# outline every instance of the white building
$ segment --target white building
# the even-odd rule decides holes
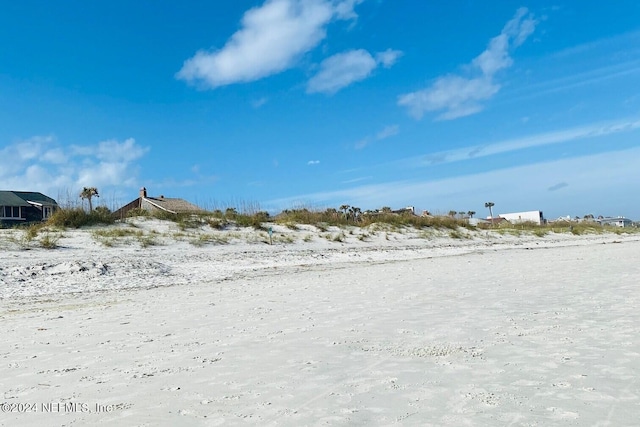
[[[613,218],[607,217],[609,218],[599,218],[595,220],[602,225],[607,225],[621,227],[628,227],[632,226],[633,222],[633,221],[627,218],[621,216],[619,217]]]
[[[545,222],[542,211],[529,211],[525,212],[511,213],[503,214],[499,214],[499,217],[505,219],[513,224],[521,223],[526,222],[531,222],[536,224],[541,225]]]

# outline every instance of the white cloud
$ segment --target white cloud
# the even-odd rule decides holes
[[[326,59],[321,63],[319,72],[309,80],[307,88],[307,93],[325,93],[332,94],[353,83],[364,79],[370,75],[377,65],[375,59],[365,50],[360,49],[337,54]]]
[[[318,160],[311,160],[306,163],[309,165],[315,165],[320,164],[320,161]]]
[[[263,5],[249,10],[243,16],[240,29],[230,38],[222,49],[209,51],[202,50],[186,61],[176,77],[191,83],[200,83],[211,88],[237,83],[254,81],[283,71],[293,66],[301,56],[315,47],[326,37],[326,26],[334,19],[353,19],[357,16],[353,9],[359,0],[267,0]]]
[[[472,76],[463,76],[452,74],[437,78],[431,86],[422,90],[402,95],[398,99],[398,105],[408,108],[411,115],[418,119],[422,117],[425,112],[443,111],[436,119],[443,120],[449,120],[477,113],[484,108],[482,102],[491,98],[499,91],[500,85],[494,81],[497,72],[511,66],[513,61],[509,54],[514,48],[522,44],[535,30],[536,21],[526,8],[519,8],[515,15],[504,27],[501,33],[490,41],[486,49],[472,61],[469,67]]]
[[[353,19],[357,18],[357,14],[355,13],[354,9],[356,5],[361,3],[365,0],[345,0],[337,2],[335,5],[335,11],[339,19]]]
[[[101,191],[108,188],[135,187],[137,183],[137,167],[134,162],[147,153],[149,148],[140,146],[131,138],[121,142],[109,140],[90,145],[63,147],[52,136],[36,137],[10,144],[0,150],[0,180],[7,189],[18,190],[40,191],[55,197],[62,191],[71,191],[73,195],[77,189],[86,186],[97,186]]]
[[[403,52],[397,50],[387,49],[386,51],[380,52],[376,54],[376,59],[378,63],[382,64],[385,68],[389,68],[394,65],[398,58],[400,58],[403,54]]]
[[[357,49],[336,54],[324,60],[320,65],[320,71],[310,79],[307,86],[307,93],[320,93],[333,94],[355,82],[366,79],[381,63],[385,68],[390,68],[402,52],[389,50],[376,54],[376,59],[367,51],[363,49]]]

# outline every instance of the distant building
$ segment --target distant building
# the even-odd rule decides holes
[[[621,216],[617,217],[611,217],[599,218],[595,221],[602,225],[606,225],[620,227],[624,228],[625,227],[629,227],[633,225],[633,221],[624,217]]]
[[[408,206],[402,209],[394,210],[393,209],[392,213],[399,214],[408,214],[415,215],[415,208],[412,206]]]
[[[11,191],[0,191],[0,225],[5,226],[10,226],[32,222],[43,221],[49,218],[58,207],[57,201],[39,192]]]
[[[528,211],[526,212],[511,213],[503,214],[499,214],[499,217],[504,219],[514,224],[526,222],[531,222],[540,225],[544,224],[545,220],[542,211]]]
[[[112,213],[115,218],[125,218],[129,212],[134,209],[141,209],[152,212],[155,211],[162,211],[174,214],[183,213],[196,213],[204,211],[197,206],[179,198],[167,198],[162,195],[155,197],[148,197],[146,188],[142,187],[140,190],[139,197]]]

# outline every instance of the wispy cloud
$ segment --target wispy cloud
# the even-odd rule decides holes
[[[109,140],[90,145],[62,147],[53,136],[39,137],[40,136],[10,144],[0,150],[0,181],[8,188],[19,190],[31,190],[54,193],[62,189],[74,189],[86,186],[95,186],[102,190],[106,187],[136,187],[138,166],[134,163],[148,152],[150,148],[139,146],[132,137],[123,141]]]
[[[295,65],[301,56],[315,47],[326,37],[326,26],[333,20],[353,19],[357,17],[353,8],[360,0],[267,0],[263,5],[251,9],[244,14],[241,23],[241,28],[230,38],[222,49],[208,51],[202,50],[186,61],[176,77],[187,82],[200,84],[206,87],[214,88],[235,83],[254,81],[283,71]]]
[[[442,111],[436,119],[441,120],[449,120],[477,113],[484,108],[482,101],[486,101],[495,95],[500,89],[500,84],[495,81],[497,72],[511,66],[513,61],[509,53],[524,42],[534,31],[537,22],[526,8],[520,8],[512,19],[505,25],[500,34],[492,39],[485,50],[473,60],[467,68],[470,74],[464,76],[451,74],[437,78],[431,86],[422,90],[402,95],[398,99],[398,105],[406,107],[412,116],[418,119],[422,117],[425,112]]]
[[[324,60],[320,65],[320,70],[309,81],[307,87],[307,93],[320,93],[333,94],[355,82],[363,80],[370,76],[373,71],[380,65],[388,68],[392,66],[401,54],[401,52],[393,50],[378,53],[375,58],[368,51],[361,49],[344,52],[334,55]]]
[[[368,136],[362,139],[355,144],[355,149],[362,149],[374,142],[386,139],[396,135],[399,133],[399,125],[389,125],[384,128],[375,135],[375,137]]]
[[[353,184],[359,182],[360,182],[371,179],[374,177],[372,176],[366,176],[364,177],[360,177],[347,180],[340,182],[343,184]]]
[[[253,108],[259,108],[266,104],[268,102],[268,98],[264,97],[257,99],[252,101],[251,104]]]
[[[397,125],[389,125],[391,126],[387,126],[379,132],[377,133],[376,138],[378,140],[383,140],[395,135],[397,135],[399,131],[399,126]]]
[[[311,160],[306,163],[309,165],[315,165],[320,164],[320,161],[318,160]]]
[[[608,122],[560,130],[501,141],[484,145],[477,145],[454,150],[445,151],[433,153],[426,156],[414,157],[403,162],[409,164],[418,165],[427,165],[454,162],[489,156],[535,147],[604,136],[619,133],[632,131],[640,128],[640,119],[636,118],[612,122]]]

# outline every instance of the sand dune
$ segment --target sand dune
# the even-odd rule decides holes
[[[636,425],[640,408],[640,345],[637,332],[640,321],[640,241],[637,236],[552,234],[543,237],[476,234],[457,240],[443,232],[426,238],[410,231],[382,231],[361,240],[357,231],[326,231],[346,234],[340,243],[312,229],[274,229],[278,241],[272,246],[262,243],[264,236],[251,231],[234,232],[231,244],[198,246],[161,233],[155,246],[142,247],[125,239],[108,248],[95,241],[90,231],[65,231],[58,250],[20,250],[7,244],[0,254],[0,313],[3,329],[0,359],[1,425],[132,425],[143,426],[285,425],[423,425],[479,426],[588,425],[611,426]],[[164,225],[152,222],[137,226],[156,228]]]

